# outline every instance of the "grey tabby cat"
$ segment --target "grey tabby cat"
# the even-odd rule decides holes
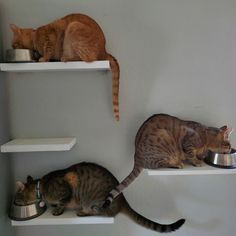
[[[208,127],[193,121],[185,121],[175,117],[165,114],[157,114],[152,116],[143,123],[136,136],[135,145],[134,166],[132,172],[115,188],[108,195],[103,206],[105,208],[109,206],[115,197],[117,197],[127,186],[133,182],[144,168],[149,169],[156,169],[165,167],[182,168],[184,167],[184,162],[188,162],[195,166],[201,166],[203,158],[204,158],[209,150],[215,152],[223,153],[231,151],[231,146],[229,140],[229,136],[232,131],[232,128],[228,128],[224,126],[220,128]]]
[[[53,209],[52,214],[56,216],[62,214],[67,207],[75,210],[78,216],[108,216],[112,217],[121,212],[129,216],[133,221],[142,226],[158,232],[170,232],[178,229],[184,224],[185,220],[181,219],[174,223],[167,225],[160,224],[152,221],[139,214],[131,208],[122,194],[114,200],[112,204],[105,209],[102,207],[105,198],[111,189],[112,189],[119,183],[115,177],[106,169],[94,163],[79,163],[66,169],[54,171],[37,180],[33,180],[31,176],[27,178],[27,183],[17,182],[18,190],[15,196],[15,204],[20,205],[24,205],[31,204],[37,201],[43,200],[47,203],[57,206]]]

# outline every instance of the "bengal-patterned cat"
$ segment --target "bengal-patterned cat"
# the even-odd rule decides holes
[[[112,91],[114,115],[117,121],[119,118],[119,78],[120,74],[119,65],[116,59],[106,51],[105,46],[106,42],[104,34],[100,27],[93,19],[86,15],[80,14],[72,14],[36,29],[29,28],[25,29],[20,28],[13,24],[10,26],[14,34],[12,42],[12,47],[15,49],[29,49],[37,51],[42,56],[38,61],[45,62],[52,60],[69,61],[76,61],[81,60],[87,62],[91,62],[97,60],[109,60],[112,73]]]
[[[133,182],[144,168],[149,169],[156,169],[165,167],[182,168],[184,167],[184,162],[188,162],[195,166],[201,166],[202,161],[209,150],[215,152],[223,153],[224,152],[230,152],[231,148],[229,140],[229,136],[232,131],[232,128],[228,128],[224,126],[220,128],[208,127],[193,121],[185,121],[166,114],[157,114],[152,116],[143,123],[138,132],[135,139],[135,145],[134,166],[132,172],[115,188],[108,195],[104,204],[105,209],[127,186]]]
[[[15,197],[15,204],[20,205],[25,205],[34,203],[34,202],[42,200],[50,204],[56,205],[52,212],[53,215],[59,215],[63,213],[65,208],[70,208],[75,210],[78,216],[115,216],[120,212],[124,213],[130,217],[133,221],[142,226],[159,232],[170,232],[176,230],[184,224],[185,220],[181,219],[174,223],[167,225],[160,224],[152,221],[144,217],[136,212],[131,208],[122,194],[114,200],[112,204],[108,208],[104,209],[102,206],[105,198],[109,191],[119,183],[115,177],[106,169],[96,164],[83,162],[72,166],[66,169],[54,171],[44,176],[40,179],[35,180],[31,177],[27,177],[27,183],[17,182],[18,188]]]

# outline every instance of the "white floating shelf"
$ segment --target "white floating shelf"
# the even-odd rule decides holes
[[[204,163],[202,167],[197,167],[191,166],[186,165],[183,169],[161,168],[157,170],[146,170],[149,176],[157,175],[204,175],[223,174],[236,174],[236,169],[226,169],[214,167],[210,166]]]
[[[0,65],[0,69],[1,71],[12,72],[26,72],[45,71],[67,71],[88,70],[109,70],[110,66],[109,61],[98,61],[90,62],[76,61],[74,62],[37,62],[17,63],[1,63]]]
[[[41,138],[21,139],[15,139],[1,146],[1,152],[31,152],[50,151],[67,151],[71,149],[75,144],[76,142],[76,138],[72,137],[68,137],[64,138]]]
[[[114,223],[114,218],[112,217],[91,216],[82,217],[78,217],[74,211],[65,211],[62,215],[58,216],[53,216],[49,210],[48,209],[45,213],[38,217],[30,220],[24,221],[16,221],[12,220],[11,222],[12,226],[23,226],[44,225],[63,225],[84,224],[110,224]]]

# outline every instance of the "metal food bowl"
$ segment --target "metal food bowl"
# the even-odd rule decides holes
[[[209,155],[203,160],[209,165],[221,168],[231,169],[236,168],[236,150],[232,148],[230,153],[219,153],[209,152]]]
[[[9,218],[16,221],[23,221],[32,219],[37,217],[41,215],[45,212],[47,208],[45,203],[43,202],[36,202],[36,203],[28,205],[23,206],[17,205],[14,203],[12,204],[9,215]]]
[[[26,49],[8,49],[6,52],[6,62],[10,62],[14,63],[21,62],[32,62],[36,61],[34,57],[34,54],[32,50]]]

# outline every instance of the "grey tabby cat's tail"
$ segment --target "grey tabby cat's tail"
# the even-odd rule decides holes
[[[185,219],[181,219],[171,224],[162,224],[152,221],[141,215],[132,209],[126,201],[127,205],[126,203],[121,211],[132,219],[138,224],[146,228],[162,233],[167,233],[172,232],[178,229],[185,223]]]
[[[141,172],[144,169],[136,162],[135,161],[134,167],[131,173],[115,188],[109,193],[105,200],[105,203],[103,204],[103,208],[108,208],[111,204],[114,199],[129,185],[134,181]]]

